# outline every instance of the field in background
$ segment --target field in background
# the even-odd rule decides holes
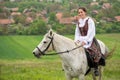
[[[33,56],[32,51],[38,44],[42,38],[44,36],[0,36],[0,80],[65,80],[64,71],[62,71],[61,62],[60,57],[56,55],[57,56],[45,56],[40,59],[37,59]],[[117,43],[117,47],[113,56],[113,57],[107,60],[107,64],[104,69],[103,78],[103,80],[119,80],[120,78],[119,74],[120,74],[120,38],[120,34],[99,34],[101,35],[97,35],[97,38],[101,40],[111,49],[113,48],[116,43]],[[87,77],[86,75],[86,80],[91,80],[91,76],[89,74]],[[73,39],[73,35],[66,36]]]

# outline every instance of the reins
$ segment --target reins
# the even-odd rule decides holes
[[[66,53],[68,53],[81,47],[83,46],[81,45],[72,49],[60,52],[55,52],[48,54],[43,54],[46,55],[56,55]]]
[[[48,45],[45,50],[41,51],[39,48],[40,47],[36,47],[41,54],[44,55],[56,55],[66,53],[68,53],[81,47],[83,46],[81,45],[72,49],[67,50],[65,51],[59,52],[55,52],[47,54],[45,54],[45,51],[47,51],[47,50],[50,46],[52,44],[54,50],[53,38],[54,39],[53,37],[54,35],[51,37],[47,37],[52,40],[50,42]]]

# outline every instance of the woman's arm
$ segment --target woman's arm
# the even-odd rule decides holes
[[[76,23],[75,35],[75,42],[79,40],[80,38],[80,32],[77,24]]]

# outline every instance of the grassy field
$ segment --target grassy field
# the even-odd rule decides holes
[[[43,36],[0,36],[0,80],[65,80],[64,71],[62,71],[61,62],[60,57],[56,55],[57,56],[44,56],[40,59],[37,59],[33,56],[32,51],[38,44],[41,40]],[[116,43],[117,43],[117,47],[113,55],[110,59],[107,60],[107,64],[104,68],[103,76],[103,80],[120,80],[120,75],[119,77],[120,71],[120,34],[99,34],[101,35],[97,35],[97,38],[101,40],[111,49],[113,48]],[[92,80],[91,76],[89,74],[87,77],[86,75],[86,80]],[[73,38],[72,34],[66,37]]]

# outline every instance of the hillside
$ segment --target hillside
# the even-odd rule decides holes
[[[32,53],[33,49],[38,45],[41,40],[43,36],[39,36],[40,35],[36,36],[0,36],[0,59],[12,59],[10,60],[19,59],[35,59],[35,58]],[[120,36],[120,34],[106,34],[102,35],[97,35],[97,38],[103,41],[110,49],[111,50],[114,46],[116,42],[118,43],[117,46],[119,48],[120,46],[120,41],[118,36]],[[116,55],[115,53],[113,58],[119,59],[120,55],[120,53],[119,55],[120,50],[118,49],[115,50]],[[72,36],[66,36],[72,38],[74,37]],[[49,58],[53,59],[53,57],[51,58],[50,56]]]
[[[9,0],[3,1],[5,0],[1,0],[4,2],[0,2],[0,35],[11,34],[17,34],[21,35],[32,34],[44,34],[46,28],[49,28],[49,25],[55,30],[61,34],[73,34],[74,29],[74,25],[72,25],[70,21],[70,17],[75,17],[73,16],[77,15],[77,11],[78,7],[83,6],[87,8],[88,14],[90,16],[95,20],[97,33],[119,33],[120,31],[120,26],[119,28],[120,22],[120,8],[119,10],[120,4],[119,6],[120,2],[119,0],[113,1],[115,0],[12,0],[15,2],[10,2]],[[56,14],[58,13],[62,13],[63,15],[63,16],[59,21],[56,17]],[[68,28],[69,26],[69,31],[67,30]],[[43,29],[40,29],[41,28]]]

